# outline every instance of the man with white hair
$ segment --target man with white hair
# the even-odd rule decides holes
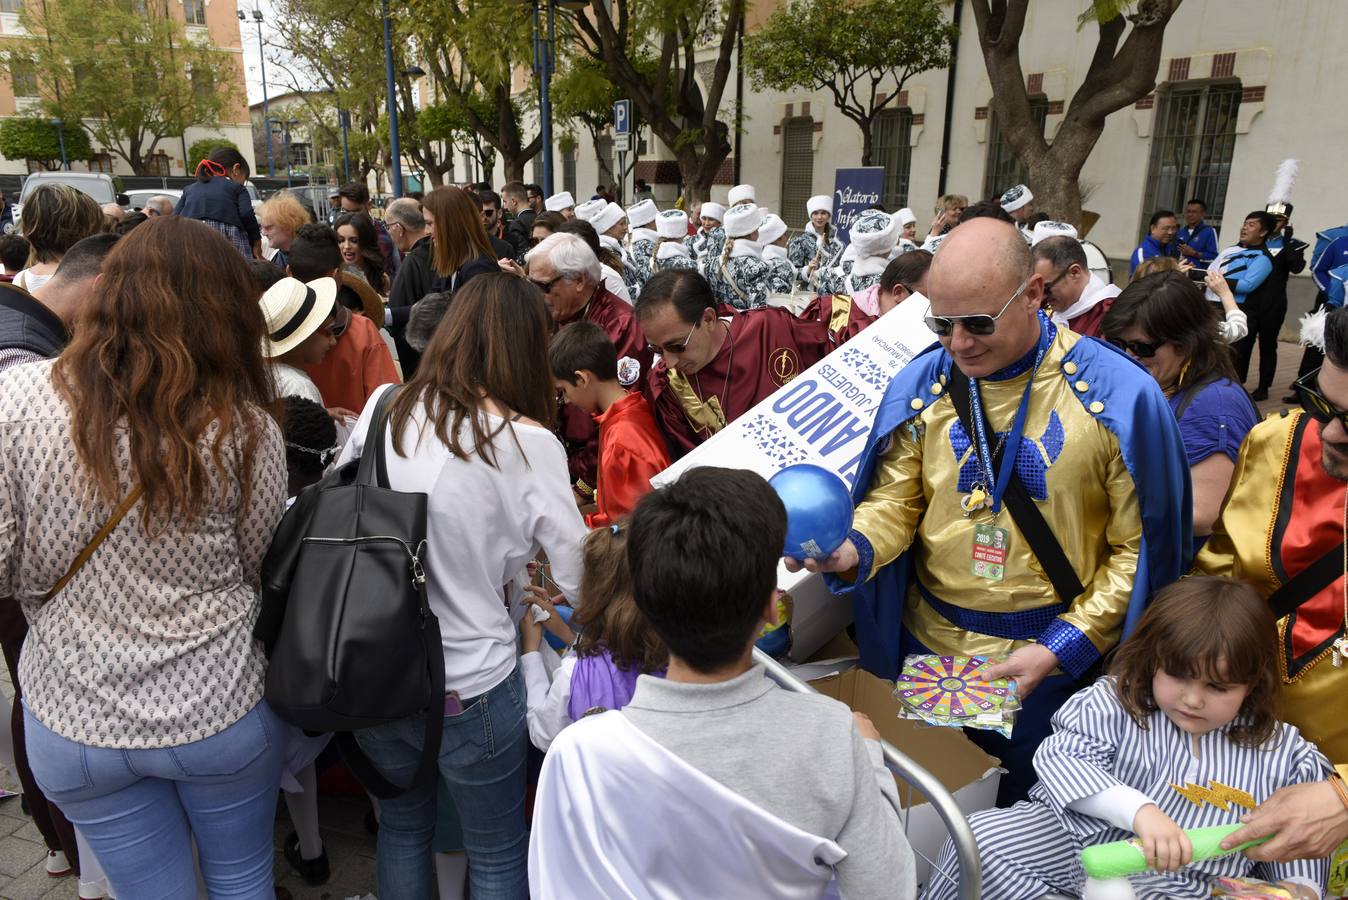
[[[803,232],[790,240],[787,247],[788,258],[796,269],[801,286],[808,287],[818,271],[834,266],[844,251],[844,247],[832,225],[833,199],[830,195],[816,195],[807,200],[808,221]]]
[[[142,211],[148,218],[152,218],[160,216],[169,216],[173,215],[174,199],[166,195],[155,195],[146,201]]]
[[[571,219],[575,217],[575,201],[570,192],[563,191],[546,198],[544,204],[547,211],[560,213],[564,219]]]
[[[526,255],[527,278],[541,291],[559,330],[582,320],[599,326],[613,342],[618,356],[619,381],[627,388],[643,387],[654,358],[630,304],[615,296],[603,286],[599,260],[586,242],[575,234],[557,233],[546,238]],[[567,451],[569,469],[579,503],[593,502],[598,456],[598,431],[592,417],[585,411],[568,404],[563,407],[559,431]]]
[[[432,260],[433,248],[432,238],[420,204],[416,199],[404,197],[393,200],[385,209],[384,218],[387,230],[401,256],[401,263],[392,284],[387,305],[384,324],[392,335],[398,352],[398,360],[404,379],[410,378],[415,372],[421,354],[405,340],[405,329],[410,317],[412,306],[432,291],[436,275]]]

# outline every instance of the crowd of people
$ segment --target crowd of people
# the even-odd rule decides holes
[[[923,236],[913,210],[862,210],[840,240],[831,197],[810,197],[797,235],[745,185],[688,209],[552,195],[532,185],[441,187],[375,211],[365,184],[340,187],[327,222],[285,191],[252,209],[242,155],[215,149],[173,209],[116,221],[75,188],[44,184],[24,202],[21,234],[0,238],[0,597],[0,641],[15,687],[6,759],[48,849],[48,873],[78,872],[80,898],[276,897],[272,836],[279,796],[294,828],[282,846],[287,865],[314,886],[331,878],[317,810],[318,773],[336,759],[329,738],[281,719],[267,701],[270,644],[255,634],[264,560],[289,502],[377,452],[386,489],[425,496],[424,594],[439,626],[445,700],[435,775],[370,803],[378,836],[376,893],[387,900],[678,896],[917,897],[917,869],[875,724],[832,699],[777,690],[752,654],[765,624],[776,624],[786,508],[761,476],[704,465],[655,490],[654,477],[899,305],[918,302],[934,343],[889,384],[860,462],[850,536],[829,558],[785,561],[821,574],[840,603],[851,603],[861,667],[891,680],[911,653],[989,657],[1021,698],[1014,730],[964,732],[1004,767],[994,808],[971,814],[988,898],[1081,895],[1083,847],[1137,836],[1150,870],[1131,881],[1138,896],[1206,897],[1215,877],[1259,877],[1302,899],[1327,897],[1331,857],[1348,836],[1348,725],[1336,708],[1348,646],[1343,530],[1348,514],[1348,313],[1342,312],[1348,226],[1324,232],[1310,263],[1322,295],[1292,411],[1263,421],[1244,385],[1253,345],[1262,353],[1254,400],[1268,395],[1289,275],[1304,269],[1305,248],[1286,227],[1290,204],[1248,215],[1238,245],[1220,251],[1202,201],[1155,214],[1122,289],[1076,226],[1039,215],[1026,185],[989,200],[941,196]],[[422,715],[356,730],[357,747],[387,780],[407,785],[427,745]],[[1250,811],[1228,843],[1273,836],[1249,852],[1196,862],[1184,829],[1238,821],[1227,803],[1245,797]],[[933,874],[924,896],[955,897],[956,883]],[[981,547],[997,548],[999,564],[975,566]],[[955,872],[950,843],[936,868]]]

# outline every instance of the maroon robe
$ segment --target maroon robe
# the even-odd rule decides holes
[[[801,319],[823,322],[828,328],[835,345],[840,345],[854,337],[879,318],[866,313],[849,295],[818,295],[800,314]]]
[[[630,304],[617,297],[600,285],[590,301],[571,318],[557,321],[558,330],[580,321],[588,321],[600,327],[615,345],[619,366],[619,379],[625,387],[646,390],[647,379],[652,369],[653,356]],[[597,480],[599,430],[591,415],[571,404],[562,404],[559,417],[560,435],[566,449],[570,474],[574,489],[592,499]],[[639,364],[639,370],[633,371],[629,358]]]
[[[798,318],[785,309],[762,307],[738,313],[727,320],[731,332],[715,358],[686,379],[699,400],[715,399],[728,425],[830,352],[835,344],[825,321]],[[715,433],[715,429],[693,423],[670,384],[670,375],[661,360],[650,370],[649,389],[656,420],[668,440],[673,457],[680,457]]]

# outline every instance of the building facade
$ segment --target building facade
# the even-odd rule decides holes
[[[187,174],[187,150],[195,141],[222,136],[234,143],[248,159],[253,159],[253,143],[246,96],[243,53],[236,0],[164,0],[168,14],[182,24],[187,40],[207,40],[214,48],[229,53],[231,71],[237,73],[232,88],[234,99],[218,124],[201,127],[189,127],[183,135],[169,137],[159,141],[150,161],[154,175],[182,176]],[[37,76],[30,71],[9,71],[0,76],[0,118],[35,114],[40,108]],[[70,159],[71,170],[103,172],[120,175],[132,175],[132,169],[121,157],[91,138],[93,154],[89,160]],[[42,0],[0,0],[0,47],[12,41],[32,40],[19,23],[23,3]],[[0,175],[20,175],[28,173],[34,166],[25,159],[11,160],[0,156]],[[45,0],[56,4],[61,0]]]
[[[1333,41],[1348,29],[1348,3],[1330,0],[1275,4],[1238,0],[1186,0],[1168,26],[1155,92],[1111,116],[1081,175],[1085,208],[1101,216],[1089,235],[1110,257],[1123,258],[1138,243],[1153,209],[1176,208],[1195,195],[1206,200],[1224,246],[1234,243],[1244,214],[1264,207],[1278,162],[1293,156],[1301,161],[1293,221],[1302,237],[1348,220],[1336,157],[1348,138],[1348,119],[1339,111],[1343,85],[1348,83],[1348,63]],[[875,125],[876,163],[885,166],[885,208],[912,207],[924,231],[939,193],[943,140],[949,121],[945,190],[977,199],[994,196],[1025,178],[1023,170],[999,134],[988,80],[969,3],[963,2],[953,92],[948,91],[949,71],[936,69],[908,80],[894,108],[882,114]],[[807,197],[833,191],[835,168],[860,165],[861,133],[833,106],[827,92],[752,92],[745,83],[741,178],[755,184],[759,203],[777,211],[795,228],[804,224]],[[1030,7],[1020,54],[1034,111],[1050,144],[1087,69],[1098,37],[1094,26],[1076,27],[1084,0],[1036,0]],[[608,181],[585,132],[557,122],[557,133],[576,132],[576,146],[554,147],[554,188],[588,198],[597,183]],[[629,174],[652,183],[661,206],[673,203],[679,192],[672,155],[646,133],[646,148]],[[731,159],[712,196],[723,203],[735,170]],[[728,118],[736,96],[732,73],[723,116]],[[750,30],[762,14],[761,6],[748,20]]]

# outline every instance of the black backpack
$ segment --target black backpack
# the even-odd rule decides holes
[[[426,495],[389,489],[384,448],[389,405],[399,388],[385,390],[372,415],[361,459],[346,463],[303,491],[279,523],[262,566],[262,604],[253,635],[262,642],[270,659],[264,697],[280,718],[311,733],[335,732],[343,757],[367,790],[379,797],[393,797],[431,780],[436,770],[442,731],[444,695],[443,655],[439,624],[427,604],[423,563],[426,545]],[[401,787],[386,780],[359,748],[352,731],[422,714],[426,717],[422,755],[411,784]]]

